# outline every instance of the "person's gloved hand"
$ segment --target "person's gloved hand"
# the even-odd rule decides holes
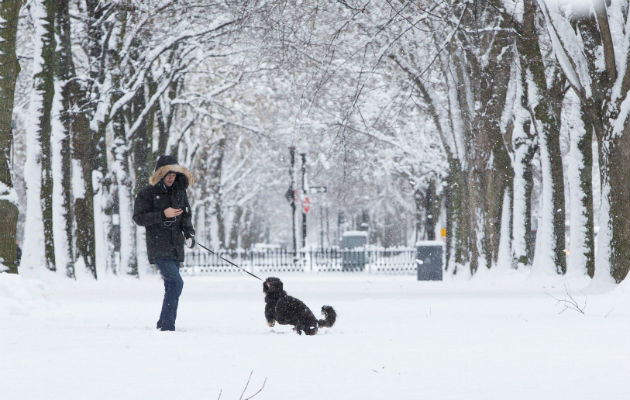
[[[196,242],[195,241],[195,235],[194,231],[188,231],[184,232],[185,241],[185,245],[189,248],[193,248]]]

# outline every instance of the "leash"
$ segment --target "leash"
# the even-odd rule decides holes
[[[219,255],[205,246],[197,242],[195,243],[212,254],[217,256],[226,262],[246,273],[255,278],[261,281],[263,281],[261,278],[241,267],[229,260]]]

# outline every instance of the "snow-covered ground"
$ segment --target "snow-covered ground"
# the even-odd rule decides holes
[[[325,274],[279,274],[288,292],[306,302],[317,315],[322,304],[332,304],[338,312],[337,324],[313,337],[299,336],[286,327],[266,327],[261,283],[249,276],[233,275],[186,277],[177,322],[178,332],[159,332],[154,329],[162,298],[162,282],[157,275],[141,279],[107,278],[97,282],[85,280],[74,282],[57,276],[29,278],[0,274],[0,399],[240,399],[251,371],[251,380],[243,399],[265,386],[255,399],[289,399],[310,400],[333,399],[589,399],[626,400],[630,398],[630,281],[606,291],[583,278],[534,278],[524,273],[498,271],[481,274],[471,280],[447,278],[444,282],[417,282],[413,276],[393,276]],[[564,299],[568,291],[586,314],[564,308],[555,298]]]

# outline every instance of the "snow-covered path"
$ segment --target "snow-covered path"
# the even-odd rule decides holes
[[[4,399],[218,399],[239,399],[249,375],[254,371],[244,399],[266,384],[256,399],[562,399],[629,399],[630,393],[630,288],[628,284],[604,294],[587,294],[586,315],[562,309],[550,295],[562,298],[567,283],[581,305],[586,297],[578,290],[589,284],[585,279],[536,281],[523,275],[482,276],[469,281],[419,282],[412,276],[397,277],[364,275],[281,275],[288,293],[302,299],[317,315],[322,304],[332,304],[338,312],[338,324],[314,337],[298,336],[287,327],[266,327],[261,282],[245,276],[186,277],[178,315],[177,332],[158,332],[153,329],[161,303],[162,285],[158,276],[140,280],[112,278],[96,283],[88,281],[73,282],[58,278],[34,280],[0,274],[0,397]]]

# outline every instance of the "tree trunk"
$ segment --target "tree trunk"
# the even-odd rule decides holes
[[[93,150],[93,162],[94,170],[100,173],[101,185],[107,185],[106,178],[108,169],[105,131],[106,121],[96,119],[97,109],[107,102],[108,93],[101,93],[99,89],[106,79],[106,69],[112,70],[114,66],[108,64],[108,40],[103,41],[103,18],[107,6],[99,0],[86,0],[86,7],[87,17],[86,21],[87,41],[89,64],[88,74],[90,78],[87,84],[86,97],[86,111],[92,132]]]
[[[592,140],[593,122],[573,90],[567,96],[564,107],[567,114],[563,119],[569,125],[564,129],[568,131],[569,138],[568,175],[570,192],[569,201],[571,205],[570,220],[570,243],[567,268],[573,271],[585,273],[592,277],[594,276],[594,232],[592,182]]]
[[[105,243],[103,256],[105,257],[105,270],[115,275],[119,275],[120,261],[120,244],[121,240],[120,235],[119,205],[118,198],[118,190],[119,186],[115,176],[108,173],[102,181],[100,186],[102,206],[102,212],[104,219],[104,227],[103,227]]]
[[[61,107],[53,118],[58,119],[60,124],[57,131],[52,132],[60,148],[60,154],[53,153],[53,160],[60,159],[54,164],[59,167],[61,171],[54,171],[56,176],[62,178],[55,182],[55,214],[54,212],[56,236],[61,243],[56,243],[58,264],[61,264],[65,259],[65,265],[59,265],[65,272],[68,277],[75,278],[73,227],[74,223],[74,216],[72,178],[72,129],[74,116],[72,98],[67,86],[70,79],[76,77],[72,57],[72,51],[70,17],[67,2],[60,2],[56,8],[55,23],[56,36],[59,41],[56,54],[57,61],[55,74],[57,82],[56,87],[60,89],[55,95],[56,106]]]
[[[246,249],[251,249],[252,244],[263,241],[259,230],[259,226],[256,220],[256,215],[249,209],[244,209],[244,214],[242,219],[243,223],[239,233],[240,240],[240,244],[241,248]]]
[[[462,164],[465,169],[467,190],[462,209],[466,210],[468,231],[463,232],[468,238],[468,249],[463,250],[470,252],[470,271],[474,274],[479,266],[491,267],[497,261],[501,232],[501,218],[505,191],[511,184],[513,173],[509,157],[503,140],[500,121],[505,104],[507,88],[510,78],[510,59],[509,55],[510,44],[506,30],[509,21],[499,18],[498,30],[492,34],[483,34],[475,37],[463,31],[457,31],[461,45],[456,49],[451,49],[456,80],[457,106],[453,109],[460,114],[465,142]],[[467,12],[462,19],[462,24],[473,29],[485,25],[497,23],[494,8],[487,4],[473,3],[474,10]],[[493,6],[501,6],[500,2],[494,2]]]
[[[536,10],[532,0],[525,0],[522,33],[518,35],[516,40],[522,66],[528,69],[531,73],[531,78],[528,82],[534,85],[539,98],[535,99],[529,98],[530,104],[529,108],[540,143],[540,149],[543,177],[543,189],[541,209],[542,219],[538,231],[537,244],[535,262],[540,267],[553,263],[558,274],[566,273],[564,182],[559,139],[559,124],[557,116],[548,100],[554,94],[558,94],[558,86],[561,95],[563,89],[558,83],[558,77],[554,76],[553,90],[547,87],[547,79],[535,23]]]
[[[25,176],[27,187],[27,212],[25,226],[25,242],[30,247],[24,253],[23,263],[32,268],[43,266],[50,270],[55,270],[55,260],[52,219],[52,187],[50,142],[51,138],[51,110],[54,91],[54,63],[55,43],[54,30],[55,2],[51,0],[36,0],[31,5],[31,11],[36,27],[36,32],[41,32],[41,36],[35,39],[35,46],[33,66],[33,89],[31,99],[31,125],[27,127],[27,157],[25,169]]]
[[[99,83],[103,83],[109,93],[100,93],[95,111],[105,113],[103,120],[91,125],[98,139],[96,152],[101,173],[102,211],[105,222],[104,231],[107,243],[105,256],[108,270],[115,274],[120,273],[123,265],[127,271],[133,273],[135,261],[129,266],[128,260],[132,251],[127,245],[131,234],[126,228],[133,222],[124,220],[125,217],[132,219],[129,210],[131,200],[130,195],[132,188],[131,184],[125,185],[129,175],[128,154],[129,150],[124,127],[124,108],[111,115],[111,108],[122,95],[121,87],[120,52],[124,38],[127,21],[127,11],[123,8],[116,13],[117,29],[110,33],[114,38],[103,42],[106,46],[111,41],[112,49],[100,48],[101,43],[94,43],[91,50],[96,57],[101,68],[90,72],[97,77]],[[108,11],[103,2],[89,0],[92,18],[90,28],[96,40],[103,36],[100,18]],[[107,149],[106,142],[106,130],[111,128],[112,144]],[[96,86],[94,90],[98,91],[100,87]],[[131,240],[135,241],[135,233]],[[110,164],[108,154],[112,160]]]
[[[140,125],[130,140],[133,165],[129,166],[134,170],[135,181],[131,198],[135,198],[141,189],[147,185],[152,174],[155,163],[152,150],[153,128],[155,109],[153,108],[142,121]],[[146,106],[146,97],[150,98],[153,94],[155,89],[155,85],[149,84],[144,87],[135,97],[131,103],[129,108],[130,112],[129,125],[133,124],[138,117],[139,119]],[[136,259],[136,274],[138,274],[138,265],[146,265],[146,261],[142,260]],[[137,232],[139,229],[130,221],[133,230]],[[133,248],[137,249],[138,244],[136,240]],[[145,91],[148,91],[148,96],[145,96]],[[137,255],[141,253],[136,251]]]
[[[532,165],[531,163],[537,149],[531,145],[531,140],[519,140],[515,145],[515,152],[514,168],[515,174],[513,184],[512,242],[512,266],[515,268],[531,264],[533,255],[533,245],[531,242],[531,213],[532,207],[531,200],[533,185]],[[529,129],[529,121],[522,129],[526,133]],[[516,122],[520,124],[521,120]]]
[[[453,274],[460,272],[457,267],[467,265],[470,261],[472,271],[476,271],[476,266],[472,266],[472,260],[474,256],[471,252],[472,245],[476,240],[474,233],[470,231],[470,207],[467,195],[468,191],[468,180],[464,177],[464,173],[459,166],[459,162],[451,159],[446,198],[447,220],[446,224],[447,230],[446,261],[446,271],[452,265],[451,269]]]
[[[158,101],[155,113],[157,121],[158,133],[158,144],[156,156],[166,154],[168,150],[167,147],[170,135],[170,131],[175,113],[175,107],[170,102],[176,98],[179,85],[179,80],[174,80],[169,86],[168,97],[165,101],[170,103],[163,105]],[[154,83],[154,87],[158,85]]]
[[[608,229],[610,238],[609,252],[610,274],[617,283],[621,282],[628,274],[630,266],[630,161],[630,126],[627,122],[624,131],[619,135],[613,136],[612,133],[604,143],[600,143],[600,168],[602,176],[602,187],[607,186],[609,190],[604,191],[603,195],[609,206],[608,226],[599,228]]]
[[[150,111],[145,121],[144,119],[130,141],[135,179],[135,183],[133,193],[134,197],[138,194],[140,190],[146,186],[153,171],[153,167],[156,161],[153,157],[152,148],[154,111]],[[141,90],[132,102],[130,108],[130,116],[129,121],[132,122],[138,118],[144,109],[146,104],[144,90]],[[153,94],[149,92],[149,97]]]
[[[17,195],[13,186],[12,175],[12,156],[11,152],[13,139],[12,124],[12,115],[16,82],[20,69],[19,63],[15,53],[17,28],[19,11],[21,6],[21,0],[9,0],[0,3],[0,150],[0,191],[0,221],[4,221],[0,230],[0,270],[3,266],[11,273],[17,273],[17,240],[16,235],[18,215]]]
[[[594,3],[594,12],[583,16],[576,21],[584,46],[584,51],[588,65],[589,77],[592,83],[590,96],[584,91],[578,93],[582,104],[585,123],[591,122],[598,143],[602,194],[599,221],[598,254],[595,266],[618,283],[625,278],[630,267],[630,190],[629,178],[630,174],[630,127],[627,121],[617,133],[614,127],[618,122],[618,118],[627,118],[627,114],[620,117],[619,112],[630,86],[630,70],[627,64],[630,55],[625,47],[626,60],[625,73],[618,73],[615,58],[614,45],[608,19],[608,4],[602,0]],[[614,99],[617,82],[620,82],[621,93]],[[587,266],[588,275],[597,273]],[[602,57],[606,68],[602,68]],[[584,147],[591,144],[584,143]]]
[[[502,135],[501,126],[502,113],[505,108],[507,91],[510,78],[510,65],[513,60],[509,56],[511,44],[505,31],[499,31],[493,36],[487,64],[479,63],[479,76],[474,75],[469,78],[480,86],[477,91],[480,108],[475,117],[475,126],[484,133],[476,148],[478,158],[481,162],[476,167],[486,169],[484,182],[485,186],[480,189],[484,208],[483,212],[485,217],[481,225],[484,232],[483,250],[486,264],[488,268],[497,262],[501,233],[501,228],[504,200],[504,193],[511,188],[514,174],[508,152]],[[499,27],[504,29],[508,27],[509,22],[503,20]]]
[[[550,117],[548,122],[544,122],[550,154],[553,193],[552,194],[554,215],[553,213],[554,248],[554,258],[557,274],[566,274],[566,209],[564,185],[564,175],[562,158],[562,154],[560,146],[560,126],[562,105],[566,83],[564,76],[557,72],[554,77],[548,93],[548,97],[550,105],[549,111],[543,112],[540,111],[540,104],[535,108],[535,112],[540,116],[540,120],[544,121],[544,115]]]
[[[214,205],[215,207],[215,215],[217,223],[217,235],[218,245],[221,249],[225,248],[225,221],[220,201],[216,201]]]
[[[512,183],[512,199],[511,264],[514,269],[532,264],[531,227],[531,197],[533,185],[532,168],[532,160],[536,152],[536,140],[531,121],[531,116],[528,110],[529,98],[527,90],[527,72],[516,57],[514,69],[515,78],[514,82],[515,88],[515,96],[513,120],[505,135],[510,137],[512,158],[512,164],[514,175]]]
[[[423,232],[422,224],[423,198],[421,190],[417,187],[414,191],[414,203],[415,207],[414,212],[414,216],[415,238],[416,242],[422,239],[422,230]]]
[[[75,68],[71,50],[72,36],[68,2],[61,2],[57,11],[57,28],[60,41],[59,52],[58,76],[65,81],[62,89],[63,111],[61,118],[67,135],[67,140],[71,142],[71,154],[69,158],[64,164],[72,173],[74,183],[70,194],[66,194],[66,198],[71,201],[67,208],[73,210],[74,224],[71,219],[67,217],[67,228],[69,238],[74,238],[74,250],[71,258],[77,263],[82,264],[93,277],[97,278],[94,212],[94,191],[92,179],[92,172],[98,168],[95,159],[95,144],[93,140],[93,133],[90,128],[90,120],[89,111],[92,107],[89,99],[88,92],[76,78]],[[68,274],[75,276],[76,264]]]
[[[587,118],[586,132],[578,143],[578,149],[583,157],[582,165],[579,171],[580,188],[583,194],[582,201],[583,216],[585,219],[585,227],[584,237],[585,245],[586,269],[587,273],[590,277],[594,276],[595,267],[594,228],[593,192],[592,181],[593,156],[592,151],[593,136],[592,121]],[[584,121],[586,113],[582,106],[581,111]]]
[[[53,185],[51,141],[52,137],[52,123],[51,118],[54,94],[55,53],[56,45],[54,24],[56,5],[55,0],[44,0],[43,5],[45,9],[44,26],[44,33],[42,39],[42,55],[43,61],[41,73],[35,77],[36,85],[35,89],[42,94],[42,107],[38,125],[40,130],[41,156],[41,202],[43,221],[46,264],[50,270],[56,270],[53,216]]]
[[[97,275],[96,262],[96,247],[94,215],[94,199],[95,193],[92,178],[93,171],[97,168],[95,158],[96,149],[92,140],[94,132],[90,129],[88,115],[83,111],[87,106],[86,92],[75,79],[65,84],[64,93],[68,98],[73,110],[70,114],[73,149],[73,164],[77,167],[73,170],[75,186],[74,191],[75,196],[74,201],[75,227],[74,236],[76,241],[75,248],[75,259],[78,263],[80,259],[88,272],[96,279]]]
[[[240,206],[236,206],[232,219],[232,224],[230,232],[229,249],[237,249],[239,246],[239,238],[242,232],[241,231],[243,212],[243,208]]]
[[[118,221],[119,237],[119,267],[121,271],[129,275],[138,276],[135,241],[136,237],[135,224],[132,219],[133,213],[133,192],[134,187],[131,176],[130,145],[126,136],[124,111],[126,111],[126,106],[112,117],[112,127],[114,140],[112,144],[113,162],[113,173],[116,175],[118,215],[113,218]],[[117,96],[113,96],[114,102],[117,100]]]
[[[439,208],[436,193],[435,182],[432,180],[427,188],[423,206],[426,215],[425,220],[425,236],[426,240],[435,240],[435,230],[437,218],[439,212]]]
[[[217,223],[217,234],[218,246],[221,248],[225,248],[226,237],[225,236],[225,218],[222,206],[223,201],[222,194],[222,177],[223,165],[225,154],[226,138],[220,138],[216,146],[215,153],[211,162],[209,174],[210,173],[211,181],[210,186],[212,189],[214,197],[214,213]]]

